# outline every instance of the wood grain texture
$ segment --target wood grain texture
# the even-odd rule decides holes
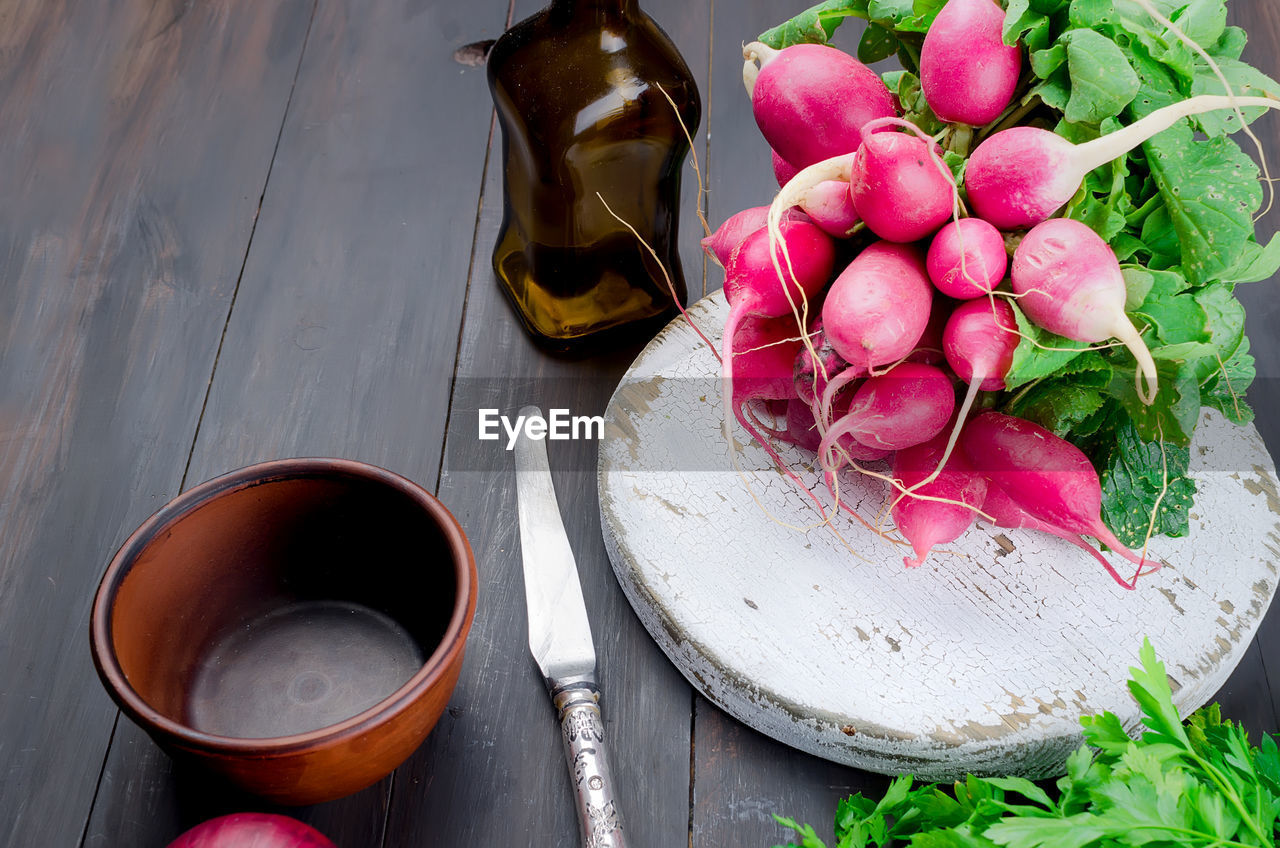
[[[397,781],[388,828],[388,845],[507,844],[514,838],[531,847],[577,844],[577,829],[569,777],[551,704],[528,649],[512,465],[501,445],[477,440],[478,409],[495,408],[510,416],[529,402],[591,416],[602,412],[611,388],[638,350],[636,343],[590,359],[554,358],[541,353],[524,334],[493,279],[490,258],[502,211],[501,168],[491,153],[487,173],[439,496],[456,513],[475,546],[481,582],[479,607],[459,687],[450,711]],[[690,691],[636,621],[609,569],[599,530],[594,481],[595,441],[551,443],[550,458],[561,508],[577,560],[596,647],[603,711],[623,825],[633,845],[680,845],[687,841]],[[705,87],[708,11],[666,0],[641,3],[674,39],[701,85]],[[687,169],[681,227],[681,251],[692,290],[698,285],[700,265],[690,265],[700,234],[689,203],[696,200],[691,173]],[[517,2],[512,19],[518,20],[537,10],[539,3]]]
[[[1242,287],[1236,292],[1247,311],[1247,331],[1257,363],[1258,381],[1249,398],[1256,411],[1259,430],[1275,452],[1280,449],[1280,298],[1276,297],[1277,279],[1267,282]],[[1229,4],[1229,23],[1245,28],[1250,36],[1243,58],[1272,77],[1280,79],[1280,4],[1236,1]],[[1276,158],[1280,145],[1280,113],[1271,111],[1252,126],[1266,150],[1273,177],[1280,168]],[[1264,240],[1280,230],[1280,202],[1258,223],[1259,239]],[[1256,157],[1256,153],[1247,139],[1240,139],[1246,150]],[[1280,680],[1280,658],[1276,658],[1274,676]]]
[[[359,6],[322,0],[317,6],[257,228],[210,391],[188,475],[191,484],[258,460],[294,456],[334,456],[368,461],[433,488],[439,464],[472,236],[489,123],[487,110],[469,107],[485,95],[483,70],[456,64],[452,53],[472,37],[479,21],[498,29],[507,16],[506,0],[470,4],[468,8],[394,0]],[[133,726],[123,722],[107,768],[91,831],[130,845],[160,844],[199,820],[238,809],[268,809],[261,802],[215,787],[198,774],[177,768],[146,745]],[[342,845],[380,845],[392,778],[347,799],[294,812]]]
[[[1243,287],[1236,292],[1247,311],[1246,327],[1257,363],[1258,378],[1249,394],[1249,400],[1257,415],[1256,424],[1274,456],[1280,455],[1280,302],[1276,295],[1277,280]],[[1275,604],[1260,628],[1255,643],[1257,652],[1246,659],[1220,694],[1227,715],[1234,706],[1253,733],[1276,730],[1280,715],[1280,611]],[[1274,78],[1280,77],[1280,7],[1273,3],[1234,3],[1229,4],[1229,23],[1244,27],[1251,37],[1244,58]],[[1274,174],[1275,151],[1280,147],[1280,115],[1272,111],[1254,124],[1254,130],[1270,155]],[[1280,206],[1276,206],[1257,225],[1260,238],[1265,239],[1280,230]]]
[[[82,4],[6,0],[0,8],[0,160],[0,408],[0,730],[0,845],[76,845],[81,838],[116,714],[88,660],[86,628],[90,599],[111,552],[130,530],[177,491],[294,73],[309,4],[114,2]]]
[[[781,13],[780,4],[766,0],[721,0],[713,3],[715,25],[712,34],[710,85],[704,96],[707,115],[704,119],[713,140],[707,157],[708,217],[713,230],[734,214],[744,209],[770,203],[778,189],[771,167],[770,150],[757,128],[742,78],[742,45],[776,22]],[[708,289],[713,292],[723,284],[723,270],[712,262],[708,269]]]

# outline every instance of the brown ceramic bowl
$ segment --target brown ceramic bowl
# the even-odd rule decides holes
[[[348,795],[385,777],[420,745],[443,712],[456,683],[476,605],[477,581],[473,553],[456,519],[428,492],[398,475],[363,463],[334,459],[290,459],[253,465],[194,487],[164,507],[130,537],[111,561],[95,599],[91,620],[92,653],[100,678],[120,708],[174,757],[190,759],[244,789],[282,804],[311,804]]]

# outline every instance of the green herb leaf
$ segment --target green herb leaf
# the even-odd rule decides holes
[[[915,73],[905,72],[899,77],[895,91],[902,108],[903,118],[914,124],[926,133],[935,134],[946,125],[934,114],[923,93],[919,78]]]
[[[1140,328],[1144,319],[1154,330],[1156,340],[1162,345],[1174,345],[1189,342],[1209,342],[1211,337],[1209,316],[1194,294],[1186,292],[1187,282],[1178,273],[1171,271],[1152,272],[1153,285],[1143,303],[1134,311]]]
[[[1245,399],[1246,392],[1256,377],[1256,362],[1249,352],[1250,342],[1245,337],[1230,359],[1222,363],[1218,371],[1212,374],[1201,391],[1201,399],[1203,403],[1219,411],[1229,420],[1238,425],[1250,424],[1254,419],[1253,411]]]
[[[1116,428],[1113,446],[1098,470],[1102,489],[1102,517],[1104,522],[1126,546],[1137,548],[1145,543],[1150,529],[1153,535],[1185,536],[1190,530],[1189,515],[1197,487],[1189,475],[1190,452],[1188,448],[1164,443],[1143,441],[1131,422],[1125,422]],[[1156,522],[1152,528],[1153,512]]]
[[[1141,666],[1130,668],[1129,690],[1142,709],[1145,724],[1149,732],[1144,741],[1166,741],[1189,748],[1190,743],[1172,701],[1172,691],[1164,665],[1158,659],[1154,648],[1148,638],[1144,640],[1139,655]]]
[[[1014,390],[1028,383],[1053,375],[1082,353],[1089,349],[1087,345],[1052,334],[1033,324],[1016,304],[1011,302],[1017,325],[1022,337],[1015,351],[1012,364],[1005,380],[1008,390]]]
[[[1145,250],[1149,252],[1150,257],[1146,264],[1149,269],[1160,270],[1178,266],[1182,258],[1182,245],[1177,232],[1174,228],[1172,216],[1168,207],[1161,202],[1145,220],[1141,230],[1141,240]]]
[[[1232,93],[1242,96],[1280,96],[1280,83],[1253,67],[1238,60],[1222,57],[1215,60],[1231,88]],[[1196,125],[1209,136],[1233,133],[1241,129],[1239,118],[1233,110],[1218,110],[1195,117]],[[1205,94],[1221,95],[1227,93],[1220,79],[1201,59],[1194,66],[1190,95],[1195,96]],[[1263,115],[1268,110],[1254,107],[1241,109],[1247,123],[1251,123]]]
[[[1004,29],[1004,42],[1008,45],[1013,45],[1021,41],[1031,50],[1043,49],[1049,42],[1046,38],[1051,27],[1053,15],[1067,7],[1069,0],[1008,0]]]
[[[820,840],[812,826],[807,824],[802,825],[793,819],[776,815],[772,816],[779,825],[792,829],[801,836],[803,842],[798,846],[790,842],[785,846],[774,846],[774,848],[826,848],[825,844]]]
[[[1263,786],[1274,795],[1280,796],[1280,747],[1277,743],[1277,736],[1270,734],[1265,734],[1260,742],[1259,749],[1255,757],[1255,769]]]
[[[848,17],[868,18],[869,0],[828,0],[810,8],[791,19],[759,35],[759,41],[779,50],[798,43],[827,43],[841,23]]]
[[[1107,403],[1109,396],[1105,389],[1070,380],[1051,380],[1036,385],[1023,394],[1018,395],[1008,408],[1009,414],[1034,422],[1063,438],[1068,438],[1076,427],[1089,420]]]
[[[1140,266],[1131,265],[1121,267],[1126,287],[1126,312],[1133,312],[1141,306],[1154,286],[1155,275]]]
[[[1037,96],[1048,106],[1059,111],[1064,111],[1071,95],[1071,84],[1069,70],[1065,67],[1059,67],[1048,79],[1030,89],[1029,96]]]
[[[1079,28],[1096,28],[1108,26],[1116,19],[1116,11],[1112,0],[1072,0],[1069,11],[1068,19],[1071,26]]]
[[[1226,58],[1231,59],[1240,59],[1247,44],[1248,36],[1244,29],[1239,27],[1229,26],[1224,32],[1218,43],[1207,51],[1216,59]]]
[[[1203,47],[1213,46],[1220,40],[1226,29],[1227,10],[1225,0],[1193,0],[1171,17],[1172,21],[1191,41]],[[1159,40],[1168,47],[1159,57],[1160,61],[1174,69],[1182,76],[1191,76],[1194,72],[1194,65],[1198,60],[1198,54],[1182,41],[1172,30],[1164,29],[1159,34]]]
[[[1034,52],[1030,56],[1030,62],[1034,73],[1041,79],[1045,79],[1065,64],[1068,58],[1066,45],[1060,42],[1048,48]]]
[[[858,60],[866,64],[871,64],[893,56],[898,51],[899,41],[893,32],[875,23],[870,23],[865,29],[857,49]]]
[[[1066,33],[1060,40],[1065,43],[1071,83],[1071,94],[1065,110],[1065,118],[1071,123],[1098,123],[1106,118],[1116,116],[1133,101],[1140,88],[1139,78],[1121,50],[1113,40],[1091,29],[1074,29]]]
[[[1221,283],[1215,283],[1198,290],[1192,295],[1197,303],[1204,311],[1208,320],[1209,339],[1217,349],[1217,358],[1224,361],[1232,357],[1244,338],[1246,316],[1244,307],[1233,295],[1229,287]]]
[[[1233,283],[1250,283],[1268,280],[1280,272],[1280,233],[1274,236],[1264,248],[1252,239],[1245,245],[1240,259],[1234,267],[1221,276],[1225,281]]]
[[[1184,123],[1154,137],[1144,144],[1152,174],[1164,199],[1181,248],[1181,264],[1189,280],[1196,284],[1207,282],[1237,265],[1246,251],[1244,246],[1253,235],[1253,214],[1261,207],[1262,191],[1258,183],[1259,169],[1232,140],[1221,137],[1196,142],[1190,127]]]
[[[1129,735],[1117,717],[1111,713],[1104,713],[1098,716],[1082,716],[1081,721],[1083,735],[1088,744],[1104,753],[1117,757],[1134,745],[1134,740]]]
[[[1189,445],[1198,422],[1201,403],[1200,384],[1204,370],[1217,358],[1213,345],[1192,342],[1152,349],[1151,353],[1156,365],[1159,385],[1155,402],[1148,406],[1139,398],[1136,388],[1136,367],[1116,367],[1109,389],[1110,394],[1119,400],[1130,416],[1142,439],[1152,442],[1163,441],[1182,446]]]
[[[868,11],[869,19],[892,31],[924,33],[944,4],[935,0],[870,0]]]
[[[1145,731],[1135,740],[1112,712],[1080,719],[1087,745],[1067,757],[1056,800],[1036,785],[1020,778],[976,778],[971,775],[947,788],[935,785],[911,788],[909,778],[897,778],[878,804],[858,794],[839,804],[836,820],[838,848],[909,846],[917,848],[1115,848],[1146,845],[1150,848],[1273,847],[1280,809],[1280,745],[1269,735],[1254,749],[1241,726],[1223,720],[1216,705],[1199,710],[1183,725],[1173,701],[1171,684],[1149,641],[1143,640],[1138,666],[1130,669],[1129,688],[1142,713]],[[786,819],[777,820],[805,837],[803,848],[822,848],[811,828]],[[1018,795],[1031,803],[1014,803]]]

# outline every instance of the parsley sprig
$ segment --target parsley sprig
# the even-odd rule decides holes
[[[1148,640],[1140,651],[1141,666],[1130,669],[1129,689],[1142,711],[1142,733],[1134,739],[1112,712],[1080,719],[1086,744],[1066,759],[1064,776],[1056,782],[1056,799],[1031,781],[1019,778],[967,778],[948,787],[935,784],[916,786],[909,774],[896,778],[879,801],[857,794],[838,803],[835,819],[836,848],[907,846],[925,848],[1116,848],[1120,846],[1272,848],[1280,835],[1280,752],[1275,735],[1266,735],[1255,748],[1242,727],[1223,719],[1217,704],[1198,710],[1184,725],[1176,709],[1164,667]],[[776,819],[799,834],[800,844],[788,843],[787,848],[827,848],[812,827],[781,816]]]

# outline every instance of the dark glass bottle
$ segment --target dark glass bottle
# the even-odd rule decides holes
[[[511,28],[496,43],[488,56],[488,78],[502,132],[505,214],[492,259],[497,279],[531,334],[546,345],[563,350],[580,349],[624,326],[648,326],[675,313],[675,304],[660,267],[631,231],[608,211],[635,228],[661,259],[682,302],[687,295],[677,245],[681,169],[689,146],[674,109],[657,85],[669,94],[691,136],[700,121],[701,102],[691,73],[669,37],[631,0],[554,0],[549,7]]]

